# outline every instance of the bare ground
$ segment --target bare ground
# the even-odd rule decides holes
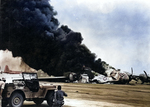
[[[104,84],[89,84],[71,83],[52,83],[55,85],[61,85],[63,90],[68,94],[68,97],[65,97],[65,103],[64,107],[150,107],[150,85],[143,85],[139,84],[133,85],[122,85]],[[31,103],[25,102],[23,107],[38,107],[33,103]],[[48,107],[46,101],[39,107]]]
[[[143,85],[139,84],[133,85],[123,85],[105,84],[86,84],[68,83],[53,83],[57,85],[62,85],[62,90],[64,90],[68,95],[68,97],[64,99],[66,100],[65,105],[64,107],[68,107],[66,106],[69,105],[69,107],[79,107],[79,106],[75,106],[79,104],[81,107],[150,107],[150,85]]]

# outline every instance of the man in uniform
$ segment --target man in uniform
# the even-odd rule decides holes
[[[5,82],[2,80],[0,80],[0,107],[2,106],[2,93],[4,89],[5,85]]]
[[[55,94],[55,101],[56,99],[54,106],[61,107],[62,107],[63,104],[64,106],[64,97],[62,96],[67,96],[67,94],[63,91],[61,90],[61,86],[60,85],[56,88],[58,89]]]
[[[2,96],[2,92],[3,92],[5,86],[5,82],[2,80],[0,80],[0,96]]]

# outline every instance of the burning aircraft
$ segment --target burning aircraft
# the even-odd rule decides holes
[[[91,81],[94,82],[102,84],[107,83],[109,83],[110,79],[110,77],[107,77],[101,74],[98,74],[98,75],[94,77]]]
[[[132,79],[136,81],[139,80],[137,78],[139,77],[135,75],[133,75],[133,69],[131,68],[132,73],[131,74],[127,72],[125,72],[118,70],[113,69],[109,69],[105,71],[107,75],[108,76],[105,76],[101,74],[99,74],[99,75],[94,77],[92,80],[92,81],[96,81],[96,82],[104,84],[102,83],[107,83],[122,84],[129,84],[129,83]]]

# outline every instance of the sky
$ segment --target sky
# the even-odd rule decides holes
[[[82,34],[83,39],[82,43],[86,45],[91,51],[91,52],[96,54],[97,58],[101,58],[101,60],[116,68],[117,69],[121,69],[121,71],[126,71],[131,72],[131,66],[133,69],[135,75],[142,74],[144,69],[150,75],[150,1],[148,0],[51,0],[50,3],[54,8],[54,10],[58,13],[56,17],[59,21],[60,25],[66,25],[74,31]]]

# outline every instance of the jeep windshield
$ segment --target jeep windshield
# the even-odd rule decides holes
[[[37,74],[35,73],[22,73],[24,80],[27,80],[38,79]]]

